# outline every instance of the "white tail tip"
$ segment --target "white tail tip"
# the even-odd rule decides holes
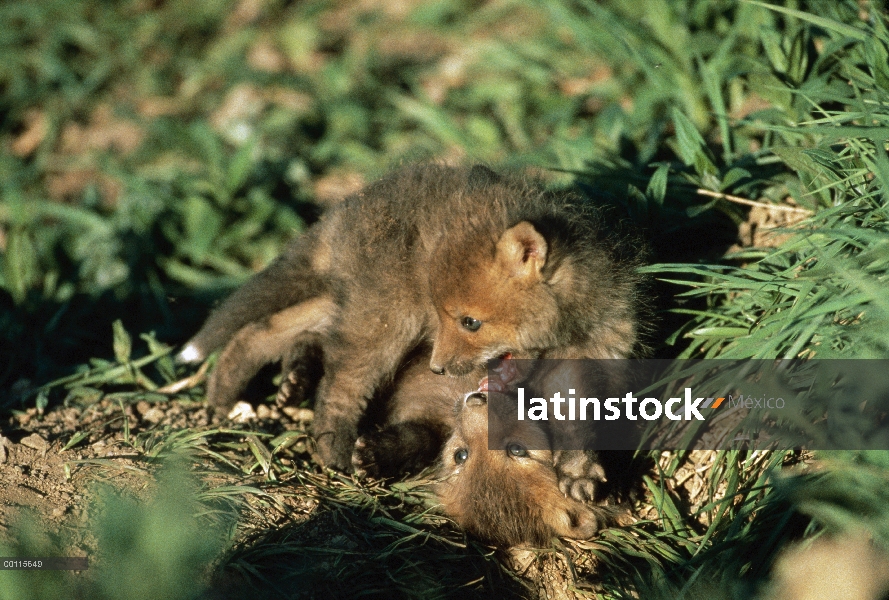
[[[178,353],[176,357],[177,361],[184,363],[194,363],[199,362],[205,358],[198,348],[192,344],[189,344]]]

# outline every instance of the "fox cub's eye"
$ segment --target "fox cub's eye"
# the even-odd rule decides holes
[[[461,319],[461,324],[463,328],[471,332],[475,332],[481,327],[482,323],[480,320],[474,318],[469,316],[466,316]]]
[[[454,454],[454,459],[455,463],[459,465],[465,463],[469,455],[468,451],[464,448],[459,448]]]
[[[527,452],[526,448],[521,445],[517,443],[512,443],[507,446],[507,450],[510,455],[518,457],[522,457],[527,456]]]

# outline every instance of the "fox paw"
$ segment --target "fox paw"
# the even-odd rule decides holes
[[[297,363],[289,368],[285,367],[282,373],[281,382],[276,397],[276,403],[280,408],[287,405],[296,406],[314,396],[320,376],[320,372],[314,363]]]
[[[353,438],[349,439],[344,435],[331,432],[315,434],[317,451],[316,460],[326,467],[338,470],[347,473],[352,471]]]
[[[277,392],[275,401],[276,405],[280,407],[297,404],[305,398],[306,386],[296,371],[292,370],[284,374]]]
[[[566,496],[581,502],[585,502],[595,500],[600,486],[607,481],[605,472],[595,453],[580,451],[562,451],[556,455],[554,463],[560,491]]]
[[[279,406],[287,406],[290,402],[290,398],[297,398],[299,381],[298,381],[295,373],[292,371],[286,374],[281,380],[281,385],[278,386],[278,393],[275,397],[275,403]]]
[[[355,443],[351,460],[355,475],[360,478],[367,477],[396,477],[417,468],[417,463],[422,463],[424,452],[406,446],[397,429],[390,428],[362,435]]]
[[[380,467],[378,462],[379,446],[371,436],[366,435],[358,438],[355,443],[351,458],[351,462],[354,473],[358,478],[373,477],[378,477],[380,472]]]

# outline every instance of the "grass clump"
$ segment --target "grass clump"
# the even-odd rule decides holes
[[[679,333],[691,341],[683,357],[757,358],[815,356],[822,358],[874,358],[886,356],[887,315],[880,290],[886,278],[886,150],[880,127],[886,119],[887,88],[881,84],[887,38],[883,16],[874,16],[870,24],[861,23],[847,6],[845,21],[799,11],[774,8],[775,14],[792,16],[799,24],[795,39],[803,39],[816,53],[791,69],[793,43],[785,50],[781,60],[768,53],[769,61],[748,76],[753,81],[769,67],[771,98],[785,100],[764,113],[746,117],[739,127],[760,130],[764,146],[748,158],[782,170],[758,181],[757,172],[749,170],[737,186],[714,185],[708,179],[713,164],[702,141],[681,131],[688,128],[680,114],[675,114],[678,149],[687,169],[682,173],[700,191],[714,197],[713,207],[730,202],[721,192],[758,192],[765,201],[780,200],[792,205],[795,223],[773,229],[773,234],[784,234],[780,245],[763,237],[763,247],[749,247],[730,254],[724,264],[658,265],[648,269],[690,289],[680,296],[705,299],[706,309],[686,311],[692,316]],[[779,212],[763,203],[756,210]]]

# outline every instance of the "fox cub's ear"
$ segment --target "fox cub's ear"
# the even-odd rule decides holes
[[[510,277],[524,279],[539,278],[541,270],[546,262],[547,252],[547,242],[531,223],[523,221],[504,232],[496,246],[496,254],[497,260],[504,268]]]

